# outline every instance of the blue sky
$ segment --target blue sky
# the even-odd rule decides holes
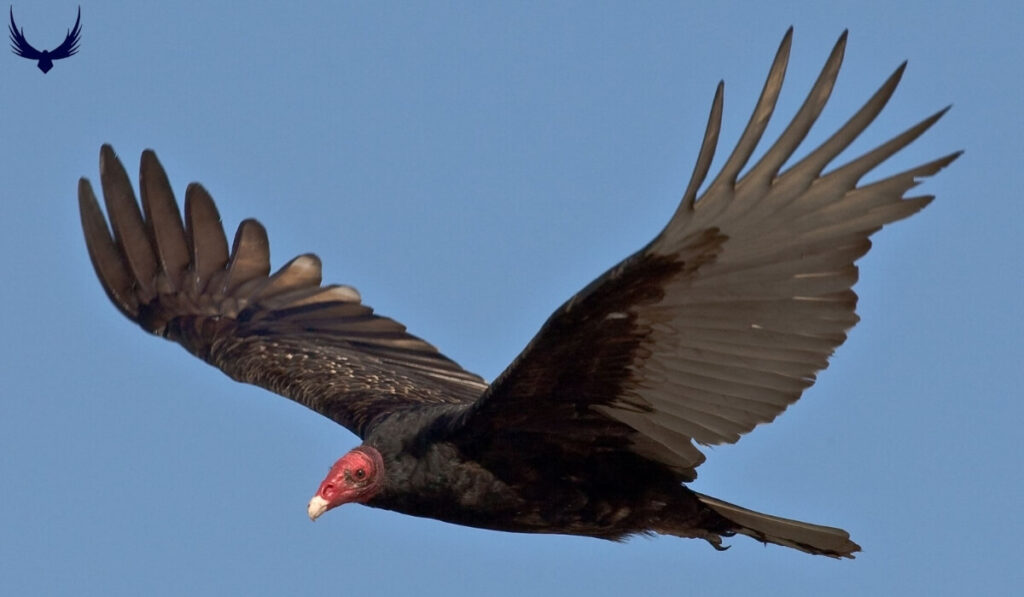
[[[28,61],[0,53],[3,215],[0,221],[3,390],[0,397],[0,593],[48,595],[313,594],[383,595],[866,594],[1007,594],[1021,587],[1022,400],[1022,203],[1024,11],[1019,3],[860,2],[553,3],[274,3],[108,2],[83,5],[81,52],[44,76]],[[198,179],[212,192],[228,227],[251,215],[269,228],[274,267],[307,250],[323,257],[326,280],[354,284],[377,311],[396,318],[466,367],[491,380],[518,353],[553,309],[599,273],[649,240],[670,216],[691,172],[716,83],[726,80],[722,148],[730,149],[745,124],[778,43],[790,24],[796,33],[787,81],[769,137],[783,130],[844,27],[851,31],[844,67],[831,102],[808,141],[823,141],[906,58],[910,66],[890,106],[845,156],[855,156],[951,102],[955,107],[932,131],[877,171],[873,179],[963,148],[963,158],[920,188],[939,197],[927,210],[876,235],[857,286],[862,320],[814,387],[783,416],[732,445],[709,449],[696,489],[758,510],[846,528],[865,549],[855,561],[838,562],[737,538],[720,554],[701,542],[659,537],[616,544],[590,539],[479,531],[357,506],[343,507],[311,525],[304,506],[331,463],[359,440],[324,418],[260,389],[236,384],[178,347],[144,334],[117,314],[96,282],[81,239],[75,196],[77,177],[97,178],[98,147],[110,141],[135,177],[142,148],[156,148],[177,193]],[[53,48],[73,23],[76,2],[47,0],[16,5],[17,21],[36,47]]]

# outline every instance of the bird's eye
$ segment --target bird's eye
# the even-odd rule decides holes
[[[365,478],[366,477],[366,473],[365,469],[361,468],[360,468],[355,471],[355,475],[357,479],[361,480]]]

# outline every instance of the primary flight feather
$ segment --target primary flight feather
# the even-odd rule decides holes
[[[942,110],[867,153],[823,175],[824,169],[871,123],[893,94],[904,68],[902,64],[838,131],[796,164],[781,172],[820,114],[836,81],[846,42],[843,33],[797,115],[762,157],[741,176],[762,136],[778,98],[791,46],[791,30],[782,41],[754,113],[725,165],[698,199],[718,141],[722,111],[722,84],[718,88],[693,176],[672,219],[650,243],[606,272],[556,310],[525,349],[492,384],[467,371],[391,319],[373,313],[353,287],[321,284],[321,262],[314,254],[300,255],[271,275],[267,232],[255,219],[241,222],[230,250],[215,204],[202,185],[186,188],[183,220],[164,171],[151,150],[142,153],[140,177],[141,211],[124,168],[109,145],[100,150],[100,172],[106,219],[87,180],[79,181],[79,205],[89,254],[103,288],[120,311],[148,331],[175,341],[236,380],[262,386],[317,411],[359,435],[364,442],[337,461],[307,507],[312,519],[343,503],[355,502],[482,528],[620,539],[642,532],[702,538],[719,548],[723,537],[738,533],[815,554],[847,558],[860,549],[845,531],[758,513],[687,489],[704,457],[696,444],[732,443],[759,424],[771,421],[801,396],[855,323],[857,259],[868,251],[872,233],[925,207],[932,197],[904,197],[907,191],[957,158],[957,152],[870,184],[860,185],[860,178],[925,132],[943,114]]]

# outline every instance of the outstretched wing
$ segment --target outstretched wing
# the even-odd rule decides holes
[[[100,172],[103,192],[113,238],[89,182],[83,178],[78,185],[81,219],[90,258],[108,297],[124,315],[150,332],[175,341],[236,380],[262,386],[313,409],[362,436],[385,414],[424,405],[468,403],[478,398],[487,386],[481,378],[462,369],[426,342],[407,333],[400,323],[374,314],[351,286],[321,285],[321,261],[312,253],[296,257],[271,276],[267,236],[264,227],[252,218],[239,225],[230,254],[215,203],[203,187],[194,183],[186,189],[184,223],[165,173],[153,152],[145,151],[140,162],[141,213],[126,172],[111,147],[105,144],[100,151]]]
[[[11,6],[10,11],[9,34],[12,51],[17,55],[26,58],[36,60],[40,59],[42,56],[41,52],[35,49],[24,37],[23,30],[19,30],[14,20],[13,13],[13,6]]]
[[[884,225],[916,213],[932,197],[902,197],[921,178],[935,173],[958,156],[953,154],[871,184],[857,186],[866,173],[918,137],[942,115],[941,111],[850,163],[822,175],[824,168],[865,129],[887,103],[904,70],[901,66],[844,126],[801,161],[780,173],[815,121],[831,93],[843,56],[847,34],[842,35],[800,110],[772,147],[743,177],[739,176],[765,130],[780,91],[791,45],[791,29],[783,40],[749,124],[724,167],[698,201],[695,194],[707,175],[720,129],[722,85],[718,87],[694,175],[673,218],[651,243],[604,274],[559,308],[463,421],[470,441],[493,448],[511,438],[544,437],[576,450],[618,449],[624,442],[630,450],[665,463],[690,480],[704,457],[694,444],[732,443],[759,424],[769,422],[799,398],[855,323],[857,260],[870,249],[869,236]]]
[[[66,35],[65,40],[49,54],[52,60],[67,58],[77,53],[78,49],[78,44],[80,40],[81,28],[80,22],[81,14],[81,10],[79,6],[75,25]]]

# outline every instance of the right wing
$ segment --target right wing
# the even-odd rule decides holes
[[[263,226],[251,218],[240,224],[229,256],[225,233],[212,198],[200,184],[191,184],[186,191],[184,224],[165,173],[152,150],[143,152],[140,163],[141,213],[126,172],[111,147],[105,144],[100,151],[100,170],[103,193],[113,238],[88,180],[79,182],[79,201],[82,224],[91,261],[108,297],[124,315],[149,332],[171,339],[236,380],[261,386],[295,401],[364,436],[378,419],[392,412],[432,404],[460,404],[477,400],[487,383],[438,352],[432,345],[407,333],[401,323],[374,314],[353,287],[338,285],[321,286],[321,262],[314,254],[299,255],[271,276],[267,235]]]
[[[892,95],[904,69],[901,65],[882,86],[833,136],[783,171],[826,104],[837,77],[847,38],[842,34],[801,109],[765,154],[740,177],[768,124],[781,89],[791,44],[792,28],[783,39],[751,119],[722,170],[698,200],[696,195],[710,168],[722,121],[722,85],[718,88],[694,175],[673,218],[653,241],[606,272],[555,311],[534,338],[465,416],[466,442],[498,458],[542,439],[582,454],[626,449],[674,468],[683,479],[692,480],[704,456],[696,446],[734,443],[758,425],[772,421],[808,389],[855,322],[857,261],[871,247],[869,237],[884,226],[913,214],[932,201],[930,196],[904,196],[913,186],[955,160],[957,152],[866,185],[860,179],[927,130],[946,110],[937,113],[850,162],[823,174],[824,169],[871,123]]]

